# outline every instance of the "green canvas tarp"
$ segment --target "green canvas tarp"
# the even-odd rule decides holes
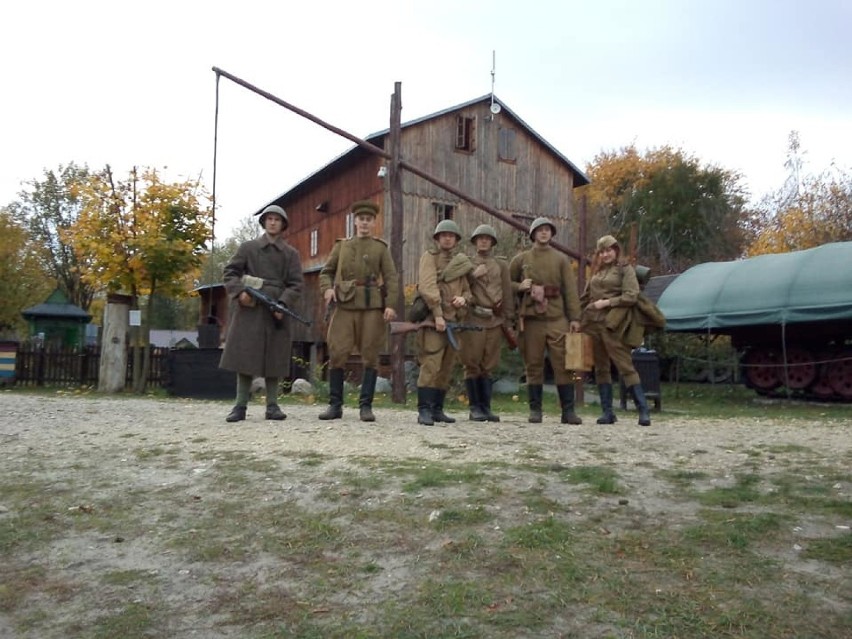
[[[852,242],[839,242],[790,253],[765,255],[737,261],[704,263],[689,269],[675,279],[662,294],[658,303],[667,320],[666,330],[690,332],[708,331],[724,333],[735,327],[773,324],[777,325],[816,321],[852,319]]]

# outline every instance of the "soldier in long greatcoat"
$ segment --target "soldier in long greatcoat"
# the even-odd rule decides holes
[[[265,232],[258,238],[242,243],[224,270],[224,285],[230,303],[227,336],[219,367],[237,373],[236,404],[225,420],[229,422],[245,420],[251,384],[253,377],[264,377],[266,390],[266,419],[281,420],[286,418],[277,403],[279,378],[288,376],[290,371],[291,349],[290,318],[281,312],[271,313],[269,308],[256,302],[245,289],[247,285],[253,284],[269,297],[290,308],[301,295],[303,287],[303,274],[299,253],[283,239],[282,233],[288,226],[287,214],[281,206],[271,205],[262,210],[259,221]]]
[[[376,421],[372,408],[378,372],[379,353],[386,339],[386,323],[395,320],[396,313],[392,306],[398,295],[398,274],[387,244],[383,239],[372,237],[379,208],[373,201],[359,201],[352,205],[356,233],[352,238],[338,240],[319,276],[320,289],[327,305],[334,305],[334,310],[329,321],[327,340],[329,351],[329,407],[318,417],[323,420],[342,418],[344,367],[350,355],[357,350],[362,359],[364,369],[359,400],[359,416],[362,421]]]

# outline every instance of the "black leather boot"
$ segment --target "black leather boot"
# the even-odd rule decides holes
[[[368,368],[364,370],[359,400],[359,404],[360,420],[366,422],[372,422],[376,421],[375,417],[372,411],[372,405],[377,378],[377,373],[376,369]]]
[[[436,389],[424,387],[417,387],[418,403],[418,424],[429,426],[434,425],[433,414],[433,405],[432,407],[433,397]]]
[[[539,384],[535,385],[528,385],[529,416],[528,421],[531,423],[542,423],[542,402],[543,386]]]
[[[325,411],[319,415],[319,420],[329,420],[342,418],[343,391],[344,381],[344,370],[340,368],[334,368],[329,371],[329,405]]]
[[[613,424],[617,422],[617,418],[613,410],[612,401],[613,403],[613,387],[611,383],[598,385],[600,400],[602,411],[602,416],[597,419],[597,424]]]
[[[226,422],[233,422],[242,421],[246,419],[246,414],[247,410],[246,406],[235,405],[226,417]]]
[[[447,390],[445,389],[432,389],[435,391],[434,396],[435,399],[433,405],[433,420],[436,422],[455,423],[456,419],[448,415],[444,411],[444,406]]]
[[[286,419],[286,415],[277,404],[267,404],[265,414],[265,419],[270,420],[274,420],[278,421]]]
[[[500,417],[491,411],[492,389],[492,380],[488,377],[481,377],[477,379],[479,385],[479,389],[481,400],[480,405],[486,416],[488,422],[500,422]]]
[[[641,426],[651,426],[651,421],[648,404],[641,384],[635,384],[631,389],[639,415],[638,424]]]
[[[482,422],[487,421],[487,417],[482,408],[482,400],[480,390],[478,383],[479,378],[466,378],[465,381],[466,390],[469,401],[469,418],[471,421]]]
[[[561,407],[561,423],[576,425],[582,424],[582,419],[576,415],[575,410],[574,386],[569,384],[557,385],[557,391]]]

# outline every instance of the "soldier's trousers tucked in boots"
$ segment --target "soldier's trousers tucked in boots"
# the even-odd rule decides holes
[[[638,424],[641,426],[651,426],[651,420],[648,404],[641,384],[636,384],[630,388],[634,398],[637,409],[639,413]]]
[[[344,383],[344,370],[341,368],[334,368],[329,371],[329,405],[326,410],[319,415],[319,420],[329,420],[342,418],[342,411]]]
[[[492,381],[490,377],[481,377],[477,379],[479,386],[479,391],[481,400],[480,405],[484,414],[488,422],[500,422],[500,417],[494,414],[491,409],[492,391]]]
[[[375,417],[372,411],[372,405],[375,392],[377,377],[377,370],[372,368],[368,368],[364,370],[359,400],[359,404],[360,420],[366,422],[375,422]]]
[[[602,384],[598,385],[599,392],[602,411],[602,416],[597,419],[597,424],[613,424],[618,420],[613,410],[613,387],[611,383],[607,384]]]
[[[528,385],[529,416],[528,421],[531,423],[541,423],[543,418],[542,415],[542,404],[543,386],[539,384],[537,385]]]
[[[430,426],[434,425],[433,412],[433,407],[434,397],[437,389],[425,387],[417,387],[418,402],[417,406],[418,410],[418,424]]]
[[[481,392],[481,388],[479,384],[480,378],[465,378],[466,391],[469,401],[469,419],[472,421],[482,422],[487,421],[487,416],[483,410],[483,400]]]
[[[447,392],[447,389],[435,389],[435,400],[433,406],[433,420],[436,422],[455,423],[456,419],[448,415],[444,411],[444,404]]]
[[[561,407],[561,423],[577,425],[582,424],[582,419],[576,415],[574,407],[575,407],[574,386],[569,384],[557,385],[557,391]]]

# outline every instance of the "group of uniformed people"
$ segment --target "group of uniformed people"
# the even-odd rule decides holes
[[[616,240],[608,235],[598,241],[591,278],[581,300],[568,256],[550,246],[557,227],[546,217],[538,217],[528,228],[532,246],[508,261],[493,254],[498,241],[494,228],[484,223],[471,232],[472,258],[458,248],[463,236],[455,220],[440,220],[433,232],[434,246],[425,251],[418,262],[417,293],[427,310],[426,325],[418,331],[417,422],[426,426],[457,421],[443,410],[457,360],[461,361],[471,420],[480,422],[501,420],[492,410],[492,374],[498,364],[503,340],[516,341],[525,366],[530,423],[541,423],[545,354],[550,356],[563,424],[582,424],[575,411],[573,371],[565,370],[564,334],[587,329],[594,341],[595,371],[603,412],[597,423],[614,423],[610,361],[615,364],[635,398],[641,425],[650,425],[648,407],[628,348],[607,321],[612,309],[635,305],[639,289],[632,267],[618,260],[620,253]],[[386,242],[373,236],[379,206],[368,200],[352,204],[355,232],[352,238],[338,240],[319,276],[320,290],[328,309],[329,405],[318,417],[323,420],[339,419],[343,415],[345,363],[355,350],[361,355],[364,370],[359,399],[359,416],[362,421],[376,421],[373,409],[379,353],[384,343],[387,323],[397,318],[393,305],[398,293],[399,277]],[[242,244],[225,270],[225,289],[233,300],[225,349],[219,366],[237,372],[237,401],[226,421],[244,420],[252,377],[265,377],[267,390],[266,419],[286,418],[276,402],[278,379],[288,371],[290,352],[289,331],[274,327],[276,316],[256,306],[245,291],[245,275],[260,278],[264,292],[288,306],[300,296],[303,284],[298,253],[280,237],[288,225],[285,210],[273,205],[263,210],[259,221],[265,232],[260,238]],[[458,354],[449,340],[449,330],[459,346]]]

